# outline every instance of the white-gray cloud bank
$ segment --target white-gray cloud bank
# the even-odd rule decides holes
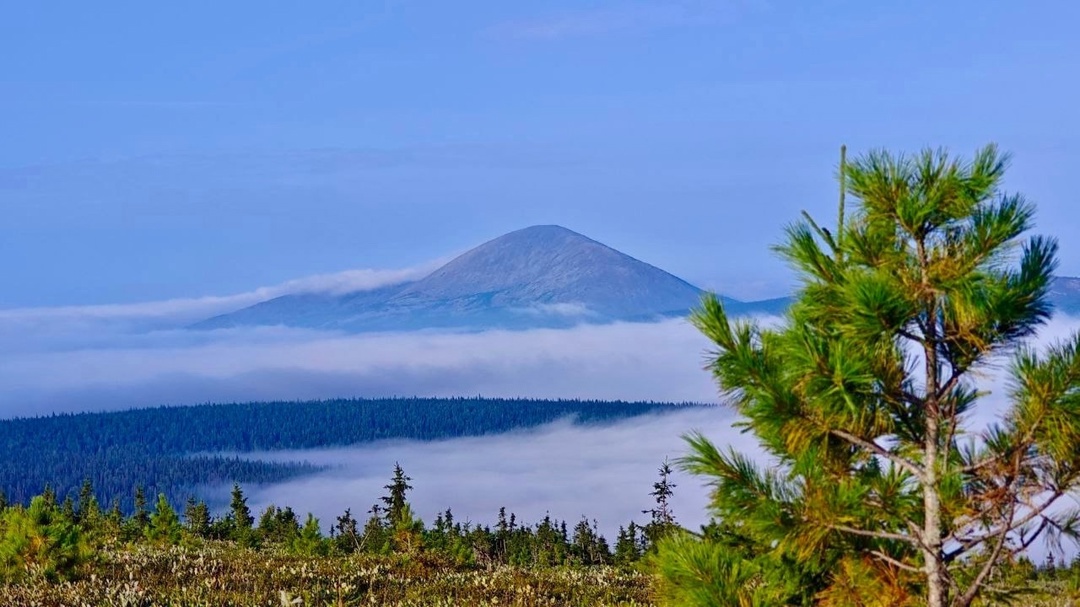
[[[708,375],[700,369],[707,343],[686,321],[673,320],[659,323],[591,325],[566,330],[492,331],[480,333],[445,333],[425,332],[349,335],[277,328],[212,331],[192,336],[186,331],[160,332],[120,343],[61,350],[0,352],[0,413],[6,416],[167,404],[370,396],[486,396],[716,402],[716,391]]]
[[[417,514],[430,524],[436,514],[451,508],[456,520],[493,525],[500,506],[517,515],[519,522],[535,523],[548,514],[572,525],[583,516],[596,520],[612,542],[618,525],[649,520],[641,511],[656,506],[650,493],[662,461],[687,454],[682,434],[697,428],[720,442],[753,452],[750,437],[731,428],[732,413],[728,408],[710,407],[634,418],[602,426],[580,426],[564,421],[534,429],[498,435],[430,442],[398,441],[379,443],[356,448],[249,454],[259,459],[304,460],[330,467],[326,472],[270,486],[249,488],[249,503],[257,512],[269,505],[290,506],[299,513],[313,512],[326,529],[349,507],[358,519],[383,495],[395,463],[400,463],[415,487],[409,498]],[[672,505],[679,523],[695,528],[706,521],[707,491],[701,480],[676,471],[671,480],[676,484]]]

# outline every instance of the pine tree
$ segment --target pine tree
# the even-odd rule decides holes
[[[394,525],[391,529],[392,547],[395,551],[410,554],[419,551],[422,545],[422,536],[424,529],[422,521],[414,516],[410,505],[406,503],[398,516]]]
[[[294,553],[307,556],[322,555],[327,555],[327,544],[321,533],[319,522],[313,515],[309,513],[305,522],[298,535],[290,542],[290,548]]]
[[[145,535],[150,541],[169,545],[175,545],[179,543],[181,536],[181,526],[179,518],[164,494],[159,494],[154,512],[150,517],[149,523],[145,530]]]
[[[910,158],[876,151],[841,169],[842,183],[857,202],[856,211],[831,233],[809,218],[788,228],[786,242],[777,248],[798,272],[803,284],[781,325],[766,327],[752,320],[730,320],[719,298],[707,296],[693,322],[717,347],[709,367],[746,427],[772,459],[766,467],[735,451],[720,449],[699,433],[688,437],[692,453],[681,462],[688,471],[710,478],[712,515],[722,523],[708,536],[677,534],[662,542],[659,563],[667,599],[680,604],[924,604],[930,607],[967,607],[990,590],[985,583],[998,565],[1044,535],[1075,535],[1079,518],[1072,510],[1055,508],[1061,497],[1076,490],[1080,479],[1080,340],[1075,335],[1040,352],[1023,342],[1051,315],[1047,297],[1055,266],[1056,243],[1043,237],[1022,238],[1031,226],[1034,208],[1022,198],[999,189],[1008,160],[990,145],[966,163],[931,150]],[[965,426],[982,397],[974,374],[999,362],[1011,355],[1008,411],[984,432]]]
[[[93,551],[78,525],[60,515],[53,498],[51,502],[42,495],[32,498],[29,508],[18,506],[5,510],[0,518],[0,582],[17,582],[27,579],[40,578],[52,583],[76,578],[92,557]]]

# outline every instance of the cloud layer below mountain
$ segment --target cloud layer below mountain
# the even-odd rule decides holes
[[[471,395],[714,402],[716,393],[701,365],[707,342],[684,321],[643,324],[584,325],[568,330],[497,331],[473,333],[423,332],[354,335],[277,327],[190,331],[184,325],[222,311],[288,292],[336,292],[376,287],[415,278],[429,268],[395,271],[360,271],[300,280],[239,295],[122,305],[1,310],[0,322],[0,416],[206,402],[325,398],[348,396],[438,396]]]
[[[261,459],[302,460],[329,466],[327,472],[281,484],[251,490],[248,503],[258,512],[270,504],[288,505],[300,513],[313,512],[327,529],[347,507],[362,521],[365,513],[383,493],[395,463],[401,463],[415,488],[409,497],[417,513],[429,524],[437,514],[451,508],[457,520],[493,525],[500,506],[517,515],[519,522],[535,523],[548,514],[572,525],[583,516],[597,520],[602,531],[613,541],[618,525],[649,520],[641,511],[656,506],[650,494],[661,462],[687,453],[681,434],[696,428],[717,439],[750,449],[747,438],[731,428],[731,412],[723,408],[706,408],[636,418],[605,426],[579,426],[566,421],[527,431],[435,442],[396,441],[349,449],[251,454]],[[671,477],[676,486],[672,505],[680,523],[695,527],[705,522],[707,492],[701,480],[677,472]]]

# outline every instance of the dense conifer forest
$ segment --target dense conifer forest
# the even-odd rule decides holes
[[[138,485],[148,494],[186,495],[205,485],[272,483],[319,470],[304,462],[286,463],[242,459],[236,454],[285,449],[305,449],[353,445],[387,439],[431,440],[491,434],[532,427],[570,417],[581,423],[599,423],[691,406],[644,402],[561,400],[493,399],[477,397],[445,399],[405,398],[223,404],[138,409],[118,412],[67,414],[0,421],[0,442],[5,456],[0,462],[0,487],[9,502],[26,504],[47,486],[61,500],[76,496],[86,480],[90,482],[98,500],[107,505],[117,501],[122,512],[134,511],[134,490]]]

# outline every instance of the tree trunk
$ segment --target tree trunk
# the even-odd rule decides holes
[[[925,320],[923,348],[925,357],[926,387],[924,405],[925,409],[924,466],[925,476],[923,489],[924,503],[924,527],[922,533],[924,560],[924,569],[927,580],[927,607],[946,607],[947,591],[944,563],[941,557],[943,544],[938,472],[939,448],[942,416],[939,390],[940,382],[938,350],[938,303],[929,283],[928,258],[924,241],[920,239],[916,244],[921,270],[922,287],[928,296]]]
[[[937,485],[937,450],[938,422],[935,415],[929,415],[927,420],[926,461],[926,483],[924,487],[924,508],[925,512],[923,533],[925,572],[927,579],[927,607],[946,607],[947,587],[940,557],[942,545],[940,513],[940,498]]]

